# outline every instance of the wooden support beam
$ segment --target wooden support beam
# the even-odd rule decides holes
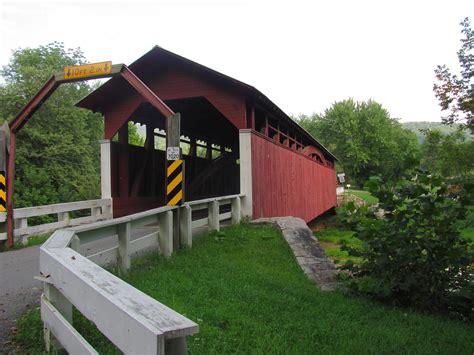
[[[269,130],[268,115],[265,114],[265,134],[264,132],[265,136],[267,136],[268,138],[269,134]]]
[[[188,156],[193,158],[196,157],[197,153],[197,143],[196,138],[192,137],[190,143],[190,147]]]
[[[128,144],[128,121],[119,130],[119,140],[120,146],[119,157],[119,197],[129,197],[129,167]]]
[[[212,144],[209,140],[207,143],[206,158],[208,160],[212,160]]]

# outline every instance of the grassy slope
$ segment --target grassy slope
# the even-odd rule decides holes
[[[472,354],[474,347],[474,334],[468,325],[435,316],[422,315],[377,304],[363,299],[351,298],[338,292],[321,292],[302,272],[295,262],[287,245],[277,230],[271,228],[259,229],[245,225],[226,227],[223,235],[211,234],[196,238],[193,249],[182,252],[168,260],[152,255],[139,260],[127,281],[199,324],[200,332],[188,341],[190,353],[293,353],[297,354],[316,353],[441,353]],[[41,323],[37,321],[19,322],[19,333],[40,334]],[[41,344],[41,339],[30,339],[26,342]],[[31,353],[39,352],[42,345],[38,345]]]
[[[364,200],[370,205],[372,205],[378,203],[378,199],[371,194],[370,192],[362,190],[354,190],[350,189],[352,190],[348,190],[348,194],[349,193],[358,197]]]

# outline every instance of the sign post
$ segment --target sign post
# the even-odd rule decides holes
[[[7,152],[9,141],[8,143],[9,137],[9,128],[7,123],[4,123],[0,128],[0,213],[4,213],[7,211],[6,196],[6,172]]]
[[[179,206],[183,204],[184,200],[184,160],[182,160],[182,154],[180,146],[180,137],[181,133],[180,126],[180,113],[176,113],[167,118],[166,135],[166,143],[167,147],[166,152],[166,202],[168,206]],[[173,250],[178,250],[180,246],[180,211],[178,208],[173,215]]]

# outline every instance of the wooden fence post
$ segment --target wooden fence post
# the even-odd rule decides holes
[[[192,247],[192,210],[189,205],[185,205],[179,209],[181,209],[180,214],[180,232],[181,244],[187,247]]]
[[[71,241],[70,246],[73,250],[80,254],[80,247],[81,245],[80,238],[76,235],[75,234]]]
[[[131,222],[120,224],[118,226],[118,240],[119,244],[118,249],[118,263],[119,269],[123,274],[127,274],[130,268],[130,246],[131,226]]]
[[[232,199],[231,206],[231,210],[232,224],[239,224],[241,220],[241,202],[240,197],[235,197],[237,198]]]
[[[163,255],[167,257],[171,256],[173,251],[173,215],[172,211],[167,211],[158,215],[159,231],[159,240],[160,250]]]
[[[57,213],[58,219],[59,222],[64,221],[69,221],[70,217],[69,216],[69,212],[59,212]]]
[[[208,219],[209,229],[210,231],[214,230],[218,231],[220,230],[219,215],[219,201],[215,200],[208,203]]]

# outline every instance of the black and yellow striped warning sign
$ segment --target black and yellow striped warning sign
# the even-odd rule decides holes
[[[183,200],[183,190],[184,160],[173,160],[175,161],[170,161],[167,170],[167,188],[166,192],[167,200],[167,206],[173,206],[180,205]]]
[[[0,171],[0,212],[6,212],[6,184],[5,173],[4,171]]]

